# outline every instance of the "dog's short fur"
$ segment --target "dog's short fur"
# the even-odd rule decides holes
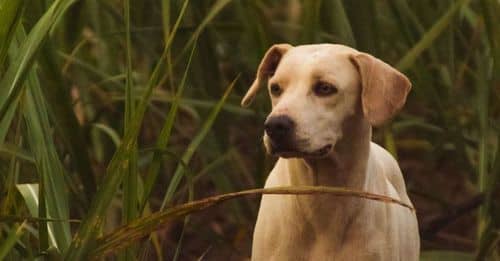
[[[405,76],[387,64],[372,56],[342,45],[325,44],[294,46],[286,44],[276,44],[268,50],[259,67],[255,81],[242,101],[242,105],[246,106],[251,102],[259,88],[267,82],[273,108],[266,121],[264,143],[268,152],[280,157],[267,179],[265,187],[301,185],[339,186],[389,196],[411,205],[401,172],[395,159],[385,150],[371,141],[372,125],[380,125],[392,117],[404,104],[412,84]],[[414,212],[399,205],[351,197],[338,197],[330,195],[264,195],[262,199],[254,234],[251,260],[418,260],[420,246],[417,220]]]

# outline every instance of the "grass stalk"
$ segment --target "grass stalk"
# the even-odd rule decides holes
[[[414,211],[413,207],[393,198],[361,191],[350,190],[345,188],[312,186],[300,186],[298,187],[278,187],[262,189],[254,189],[214,196],[200,200],[194,201],[166,209],[135,221],[126,226],[120,228],[109,234],[98,239],[98,247],[93,251],[92,256],[96,258],[102,257],[112,252],[114,252],[141,238],[150,234],[150,233],[163,227],[171,222],[188,214],[206,209],[228,200],[250,195],[268,194],[281,195],[303,195],[326,194],[343,197],[355,197],[372,200],[380,201],[393,204],[397,204],[411,211]]]
[[[149,167],[145,181],[144,192],[142,199],[141,210],[145,207],[147,200],[149,197],[153,187],[156,182],[161,163],[163,156],[162,152],[166,147],[170,138],[172,130],[174,125],[177,112],[180,102],[184,90],[192,59],[195,52],[196,46],[194,44],[179,87],[175,96],[172,101],[171,106],[163,127],[158,138],[156,143],[152,161]]]
[[[460,9],[468,4],[471,0],[460,0],[453,3],[445,13],[422,37],[400,60],[396,66],[399,70],[404,71],[408,70],[415,62],[420,55],[427,49],[432,46],[432,45],[438,36],[441,35],[452,21],[453,17],[457,14]]]
[[[235,84],[238,79],[237,77],[229,86],[224,94],[216,106],[212,110],[201,128],[199,132],[193,139],[186,150],[182,157],[182,162],[188,164],[196,150],[206,136],[210,130],[217,116]],[[168,204],[170,204],[173,197],[184,174],[185,169],[183,165],[179,164],[176,169],[175,173],[170,181],[169,185],[165,194],[163,200],[161,207],[162,211]]]
[[[9,232],[7,236],[1,244],[0,242],[0,260],[4,260],[4,258],[8,255],[10,251],[14,246],[16,242],[23,234],[25,232],[26,222],[23,222],[23,223],[12,228],[10,232]]]

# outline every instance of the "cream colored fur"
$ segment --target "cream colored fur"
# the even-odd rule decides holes
[[[277,83],[283,90],[280,96],[271,98],[273,108],[269,116],[286,115],[296,123],[295,136],[295,151],[281,155],[266,182],[265,187],[303,185],[340,186],[392,197],[411,205],[401,172],[395,159],[383,148],[371,142],[372,126],[383,123],[393,116],[403,105],[411,85],[406,77],[378,59],[345,46],[326,44],[291,47],[288,43],[272,46],[266,54],[259,68],[256,79],[243,100],[242,105],[249,105],[259,88],[267,82],[267,87]],[[253,238],[252,261],[282,260],[418,260],[420,248],[417,220],[414,212],[399,205],[351,197],[339,197],[328,195],[263,195]],[[317,97],[312,91],[312,86],[319,80],[336,86],[338,93],[327,97]],[[327,154],[320,157],[310,154],[326,145],[333,145]],[[264,143],[268,151],[272,152],[268,136],[264,134]]]

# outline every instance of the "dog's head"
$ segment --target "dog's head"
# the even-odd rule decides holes
[[[320,157],[328,154],[343,135],[343,122],[349,117],[359,112],[371,125],[380,125],[392,117],[404,104],[411,85],[410,81],[402,74],[387,64],[368,54],[360,52],[346,46],[329,44],[307,45],[294,47],[287,44],[278,44],[271,47],[266,53],[259,66],[255,80],[242,101],[243,106],[249,105],[260,88],[266,81],[273,108],[265,123],[264,143],[268,152],[283,157]]]

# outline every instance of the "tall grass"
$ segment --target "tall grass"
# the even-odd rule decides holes
[[[406,73],[411,79],[414,87],[406,108],[396,120],[375,132],[374,138],[398,156],[422,226],[423,260],[461,259],[500,260],[500,207],[499,203],[500,146],[500,3],[495,0],[420,1],[394,0],[277,1],[229,0],[185,1],[158,0],[86,1],[58,0],[28,3],[22,0],[0,0],[0,259],[14,260],[39,258],[77,260],[113,255],[120,260],[223,258],[247,256],[258,200],[238,200],[203,213],[194,212],[202,207],[184,208],[198,204],[182,204],[197,198],[242,190],[262,184],[272,163],[258,143],[263,120],[270,105],[262,94],[252,109],[239,108],[239,100],[252,80],[260,58],[271,43],[286,42],[297,44],[326,42],[346,44],[374,54]],[[473,205],[457,217],[456,212],[478,195],[482,195],[481,206]],[[444,225],[425,227],[437,217]],[[189,222],[181,222],[190,213]]]

